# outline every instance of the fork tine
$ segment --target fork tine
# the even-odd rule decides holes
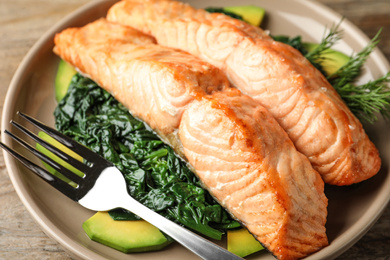
[[[72,199],[77,201],[77,197],[76,188],[73,187],[67,183],[63,181],[56,176],[53,175],[46,170],[37,165],[18,153],[13,150],[4,144],[5,143],[0,142],[0,146],[13,156],[15,158],[19,161],[26,167],[36,174],[41,178],[58,190],[68,197]]]
[[[80,182],[83,178],[72,172],[63,166],[59,164],[41,152],[37,150],[26,142],[10,132],[6,130],[5,129],[5,133],[11,137],[36,156],[43,161],[62,174],[67,178],[72,181],[76,183],[80,183]]]
[[[17,112],[17,114],[32,124],[52,137],[61,143],[75,152],[88,161],[93,163],[97,161],[97,160],[100,156],[95,153],[86,147],[78,143],[72,139],[57,131],[51,128],[31,117],[21,112]]]
[[[21,125],[14,121],[11,121],[11,124],[17,128],[22,132],[44,147],[64,161],[76,168],[82,172],[84,173],[90,168],[87,165],[70,156],[64,152],[60,150],[54,146],[48,143]]]

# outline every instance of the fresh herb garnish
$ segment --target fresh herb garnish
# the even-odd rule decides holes
[[[329,33],[323,37],[322,41],[320,42],[316,48],[311,51],[304,54],[305,57],[318,69],[322,72],[325,71],[321,68],[323,67],[323,62],[327,59],[326,54],[326,53],[337,41],[341,39],[342,35],[341,30],[340,32],[339,27],[340,23],[330,29]]]
[[[283,35],[270,35],[276,41],[282,42],[291,46],[301,52],[310,62],[314,66],[323,74],[338,93],[352,112],[362,121],[373,123],[378,120],[377,113],[381,114],[386,119],[390,119],[390,90],[388,86],[389,80],[389,73],[379,79],[360,85],[356,85],[356,81],[361,73],[362,68],[368,57],[379,42],[380,31],[362,51],[350,57],[350,61],[338,70],[330,75],[325,72],[323,65],[324,61],[330,58],[328,54],[331,48],[336,42],[342,38],[342,32],[338,29],[342,21],[340,23],[332,27],[315,49],[308,51],[305,44],[302,40],[301,36],[292,37]],[[223,13],[237,19],[244,20],[238,15],[227,12],[222,8],[213,7],[208,7],[205,11]]]
[[[185,162],[178,158],[170,147],[162,142],[159,138],[140,121],[131,116],[127,109],[91,80],[76,74],[73,79],[66,95],[58,105],[54,112],[56,128],[60,131],[93,150],[115,164],[125,177],[130,195],[142,203],[165,217],[190,228],[198,232],[215,239],[221,239],[224,229],[239,227],[239,223],[232,219],[226,211],[212,198],[208,192],[201,188],[200,182],[188,168]],[[124,210],[116,210],[111,212],[111,216],[115,219],[138,219],[132,214]]]
[[[364,49],[359,52],[351,57],[351,59],[342,67],[337,71],[331,75],[327,75],[328,80],[336,89],[336,90],[344,85],[354,82],[357,77],[361,74],[362,68],[367,59],[379,42],[379,38],[381,31],[381,29]]]
[[[384,76],[380,78],[362,85],[356,85],[349,83],[340,86],[336,88],[337,91],[346,103],[352,112],[360,119],[366,121],[370,123],[373,123],[378,120],[377,115],[379,113],[386,119],[390,119],[390,92],[387,84],[390,83],[390,71]]]
[[[350,109],[359,119],[373,124],[378,118],[375,114],[380,113],[386,119],[390,119],[390,90],[387,84],[390,82],[390,72],[386,75],[376,80],[357,86],[356,81],[362,71],[363,66],[367,59],[379,42],[380,30],[378,33],[365,48],[356,54],[351,56],[348,62],[333,74],[329,75],[325,73],[322,65],[326,57],[327,52],[337,41],[341,39],[341,34],[337,25],[331,29],[327,35],[322,40],[318,47],[309,52],[305,48],[304,44],[300,37],[273,36],[274,39],[290,45],[298,50],[318,69],[322,72],[329,82],[335,89]]]
[[[341,33],[338,29],[339,25],[338,25],[330,29],[329,33],[323,37],[322,41],[317,46],[317,47],[310,51],[307,50],[305,44],[302,40],[301,36],[291,37],[283,35],[270,35],[275,40],[284,43],[291,46],[296,49],[309,60],[311,64],[319,70],[322,74],[326,76],[326,72],[323,68],[323,63],[327,58],[327,52],[341,37]]]
[[[373,123],[378,119],[376,115],[378,112],[386,119],[390,119],[390,91],[388,84],[390,81],[390,72],[383,76],[377,79],[361,85],[355,84],[355,81],[361,73],[363,66],[367,59],[379,42],[380,30],[365,48],[364,48],[358,53],[352,56],[348,63],[347,63],[333,74],[327,76],[327,79],[343,99],[354,114],[361,120]]]

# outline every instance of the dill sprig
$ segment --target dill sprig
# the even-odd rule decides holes
[[[362,121],[373,123],[378,120],[377,114],[381,114],[383,118],[390,119],[390,91],[389,87],[390,79],[390,72],[384,76],[377,79],[361,85],[356,85],[355,81],[361,73],[363,66],[374,49],[378,44],[381,30],[374,36],[368,45],[359,52],[351,56],[349,61],[334,73],[330,75],[326,75],[321,68],[323,60],[330,58],[326,56],[327,51],[340,39],[342,34],[339,30],[339,24],[330,29],[329,33],[326,35],[316,49],[315,49],[304,56],[325,75],[330,83],[335,89],[353,113]]]
[[[355,81],[361,74],[363,66],[370,55],[379,42],[380,30],[365,48],[359,52],[351,56],[349,61],[339,69],[331,75],[327,75],[323,68],[323,62],[330,58],[329,53],[330,49],[336,42],[342,38],[342,33],[339,29],[340,23],[332,27],[315,49],[308,52],[301,40],[300,36],[295,37],[281,36],[271,36],[276,40],[288,44],[297,49],[320,71],[324,74],[328,81],[335,89],[353,113],[362,121],[373,123],[378,120],[377,114],[381,114],[386,119],[390,119],[390,89],[388,84],[390,83],[390,72],[380,78],[358,86]]]
[[[338,41],[342,38],[342,31],[338,29],[342,21],[340,21],[340,23],[330,28],[329,33],[325,36],[322,39],[320,43],[316,48],[309,52],[303,55],[308,59],[308,60],[322,72],[323,72],[322,67],[323,62],[328,58],[326,55],[327,51]]]
[[[375,80],[362,85],[355,85],[351,83],[348,83],[338,87],[336,90],[346,103],[352,112],[361,120],[373,123],[379,119],[375,116],[379,113],[386,119],[390,119],[390,90],[387,85],[390,81],[390,71],[386,75]]]
[[[349,61],[339,69],[331,75],[327,75],[323,67],[324,61],[330,59],[331,47],[342,38],[342,32],[339,28],[343,20],[342,19],[339,23],[331,27],[328,33],[324,35],[321,41],[315,49],[308,51],[300,36],[293,37],[281,35],[270,35],[275,40],[290,45],[302,53],[311,63],[315,67],[326,77],[329,82],[335,89],[353,113],[362,121],[366,121],[370,123],[377,121],[377,114],[381,114],[386,119],[390,119],[390,90],[389,86],[390,80],[390,72],[380,78],[361,85],[356,85],[356,80],[362,72],[363,66],[371,53],[378,44],[381,30],[377,33],[367,46],[357,53],[351,56]],[[209,12],[224,12],[222,8],[210,8]]]
[[[367,59],[379,42],[379,38],[381,31],[380,29],[379,31],[365,48],[364,48],[358,53],[352,56],[350,60],[343,66],[337,71],[331,75],[327,75],[327,79],[336,90],[346,84],[354,82],[356,78],[360,75],[362,68]]]
[[[361,85],[356,85],[355,82],[359,75],[361,74],[363,66],[367,59],[379,42],[379,38],[381,31],[380,29],[372,39],[368,45],[359,52],[351,57],[349,61],[337,71],[331,75],[326,76],[329,82],[333,86],[350,109],[361,121],[365,121],[371,123],[371,124],[378,120],[377,113],[381,114],[383,118],[390,119],[390,91],[388,83],[390,82],[390,72],[383,76],[377,79]]]

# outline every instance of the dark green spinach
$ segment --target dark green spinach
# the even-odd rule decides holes
[[[55,110],[55,126],[60,131],[105,157],[116,165],[124,175],[128,186],[129,194],[137,200],[158,213],[176,222],[214,239],[220,239],[225,229],[238,227],[239,225],[201,186],[199,181],[193,173],[187,167],[185,162],[178,158],[170,147],[162,142],[144,123],[134,118],[127,109],[91,80],[77,74],[73,78],[67,93]],[[139,218],[126,210],[114,210],[109,213],[115,220],[136,219]]]
[[[205,8],[206,11],[210,13],[222,13],[236,19],[244,21],[244,20],[241,15],[240,15],[227,11],[220,7],[209,7]]]

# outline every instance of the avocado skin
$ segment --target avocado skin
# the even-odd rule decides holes
[[[324,60],[321,64],[323,69],[327,76],[331,76],[333,74],[350,60],[350,57],[341,52],[332,49],[328,49],[323,52],[323,56]],[[308,51],[308,54],[319,46],[319,44],[313,43],[303,43],[304,48]]]
[[[260,26],[265,14],[265,9],[262,8],[257,6],[249,5],[245,5],[241,6],[234,6],[224,7],[223,10],[233,13],[242,17],[242,19],[249,23],[250,24],[258,27]]]
[[[240,229],[234,230],[228,230],[227,233],[227,250],[241,257],[244,257],[264,249],[264,248],[245,227]]]
[[[76,71],[73,67],[63,60],[61,59],[59,63],[57,72],[55,80],[55,96],[58,103],[63,97],[64,97],[66,93],[72,78],[77,72]]]
[[[172,243],[172,240],[164,236],[164,234],[158,229],[144,220],[130,221],[114,221],[107,212],[98,212],[83,223],[82,227],[90,239],[118,250],[126,253],[145,252],[156,251],[161,249]]]

